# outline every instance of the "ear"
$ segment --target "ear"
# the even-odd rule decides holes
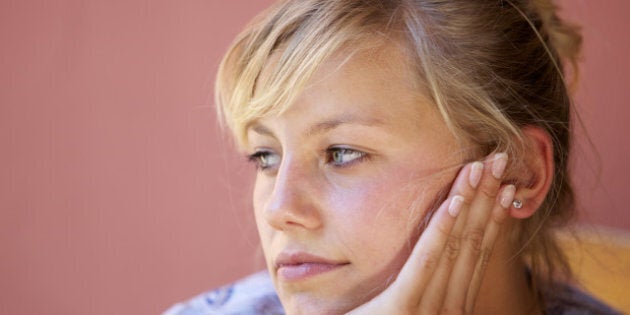
[[[515,199],[522,201],[522,207],[519,209],[513,206],[510,208],[509,213],[513,218],[522,219],[530,217],[539,209],[548,193],[552,183],[554,175],[553,141],[547,132],[540,127],[528,126],[522,129],[527,146],[523,157],[519,157],[514,174],[516,187]]]

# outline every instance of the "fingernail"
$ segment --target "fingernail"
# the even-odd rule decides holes
[[[512,203],[514,199],[516,189],[514,185],[507,185],[503,190],[501,194],[500,201],[501,206],[505,209],[509,208]]]
[[[457,195],[452,198],[452,199],[448,209],[449,214],[454,217],[457,217],[462,207],[463,201],[464,200],[462,196],[458,195]]]
[[[472,163],[470,172],[469,177],[469,182],[472,187],[475,188],[477,187],[481,178],[482,173],[483,169],[483,163],[477,161],[477,162]]]
[[[492,175],[497,179],[501,179],[505,170],[507,163],[507,154],[505,153],[499,153],[495,155],[495,158],[492,165]]]

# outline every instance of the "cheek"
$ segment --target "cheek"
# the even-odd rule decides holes
[[[269,252],[268,249],[271,245],[271,239],[273,235],[273,230],[264,217],[264,208],[271,195],[273,186],[263,181],[257,179],[254,187],[252,199],[255,219],[261,245],[264,253],[266,254]]]
[[[349,189],[338,190],[330,194],[331,198],[328,208],[332,209],[328,216],[331,232],[336,234],[334,238],[350,251],[351,258],[357,258],[357,263],[363,260],[386,262],[392,260],[414,242],[418,235],[419,225],[429,209],[437,190],[421,181],[402,181],[396,176],[388,176],[375,181],[363,181]]]

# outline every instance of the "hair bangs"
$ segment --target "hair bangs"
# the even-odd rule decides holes
[[[269,115],[279,115],[286,111],[303,91],[314,74],[323,63],[341,50],[349,57],[362,50],[383,44],[390,32],[396,9],[387,10],[382,1],[365,1],[372,3],[372,9],[366,9],[364,1],[333,1],[314,0],[295,2],[272,7],[240,35],[229,50],[220,67],[217,77],[216,101],[220,121],[228,127],[234,135],[238,146],[242,149],[247,143],[247,128],[255,121]],[[361,10],[353,9],[362,6]]]

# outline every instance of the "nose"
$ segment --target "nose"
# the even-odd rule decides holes
[[[276,175],[271,193],[267,200],[264,211],[264,216],[269,225],[275,229],[285,231],[302,229],[311,230],[318,229],[322,224],[321,210],[316,199],[317,198],[314,171],[308,169],[305,163],[300,163],[296,161],[283,161]]]

